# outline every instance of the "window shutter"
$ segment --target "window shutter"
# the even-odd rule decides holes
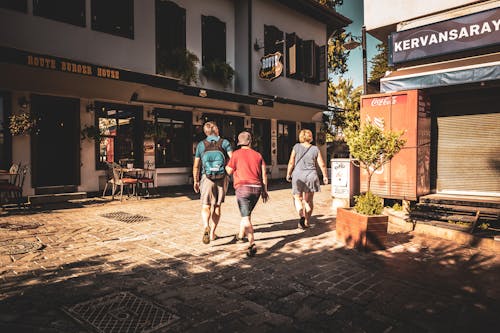
[[[264,55],[273,54],[271,53],[280,52],[283,54],[283,43],[278,43],[283,40],[283,32],[274,26],[264,25]]]
[[[287,32],[286,37],[286,76],[291,78],[295,77],[295,76],[297,72],[297,59],[296,54],[297,56],[296,43],[296,37],[295,33],[288,34]]]
[[[301,80],[303,79],[304,75],[304,62],[303,41],[298,37],[296,37],[296,74],[295,78]]]
[[[326,65],[326,47],[327,46],[323,45],[321,46],[317,46],[317,83],[326,81],[327,70]]]
[[[303,67],[304,79],[308,81],[314,81],[316,74],[316,55],[315,57],[316,50],[316,46],[313,40],[307,40],[303,42]]]

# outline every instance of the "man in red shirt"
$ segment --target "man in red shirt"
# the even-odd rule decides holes
[[[247,251],[247,256],[254,256],[257,251],[254,240],[254,232],[251,220],[251,214],[261,194],[264,202],[268,200],[266,165],[260,153],[251,148],[251,134],[245,131],[238,134],[238,144],[241,148],[233,153],[226,167],[226,171],[229,175],[233,174],[233,183],[241,217],[239,234],[235,237],[237,241],[242,241],[246,234],[248,238],[249,244]]]

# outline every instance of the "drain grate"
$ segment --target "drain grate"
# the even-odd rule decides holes
[[[19,231],[24,230],[35,229],[41,226],[43,226],[43,224],[34,223],[32,224],[16,224],[10,223],[6,222],[8,223],[0,223],[0,229],[3,229],[11,231]]]
[[[114,333],[131,332],[139,332],[143,333],[152,332],[165,327],[175,322],[179,317],[160,306],[150,301],[140,298],[129,292],[120,292],[117,293],[83,302],[63,309],[67,314],[79,322],[90,326],[98,332]]]
[[[114,212],[103,214],[100,216],[110,219],[116,220],[121,222],[130,223],[137,223],[147,221],[151,219],[148,217],[136,214],[132,214],[124,212],[118,211],[119,212]]]
[[[14,255],[21,254],[25,254],[30,252],[34,252],[42,248],[43,244],[38,242],[16,241],[7,241],[3,242],[0,242],[0,254]]]

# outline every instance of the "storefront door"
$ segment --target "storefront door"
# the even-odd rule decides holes
[[[58,187],[67,186],[66,191],[79,185],[80,181],[80,147],[79,114],[80,104],[78,99],[72,99],[48,96],[32,95],[31,102],[31,110],[36,120],[36,133],[31,135],[32,149],[32,183],[35,188],[46,187]]]

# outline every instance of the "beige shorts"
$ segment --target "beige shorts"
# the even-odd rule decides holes
[[[218,180],[212,180],[208,179],[204,174],[200,181],[200,198],[203,205],[221,205],[224,201],[228,186],[229,180],[227,176],[222,179]]]

